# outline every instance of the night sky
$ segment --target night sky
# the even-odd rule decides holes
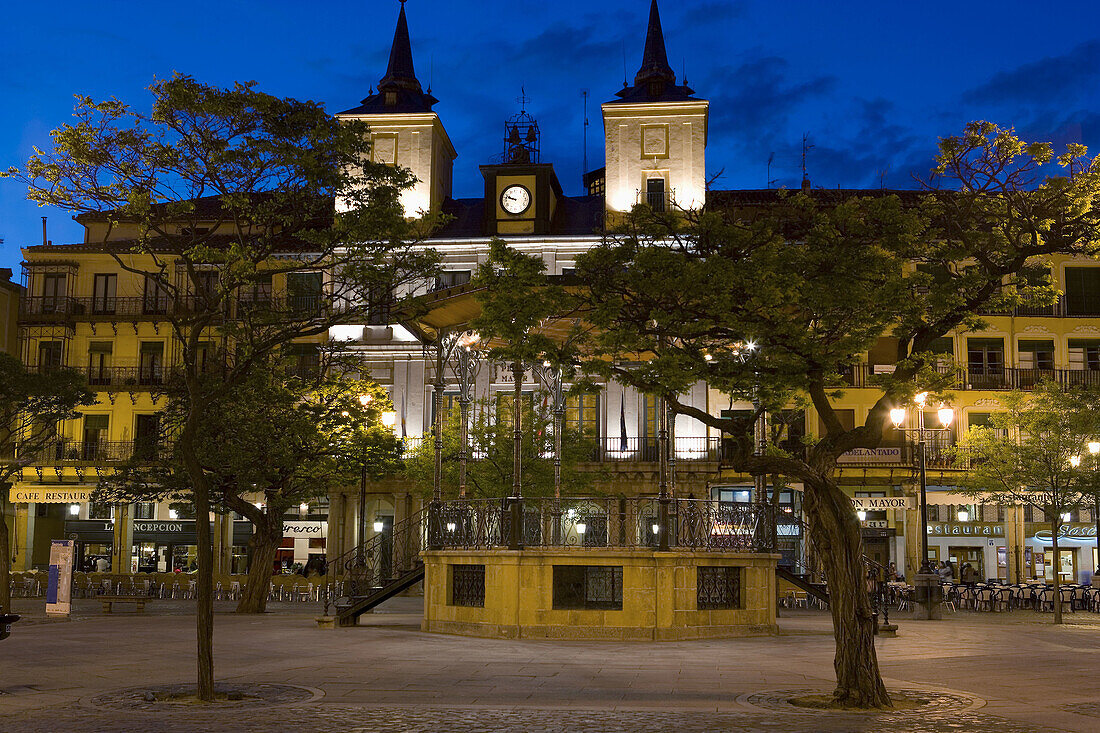
[[[913,173],[927,173],[937,137],[958,132],[967,120],[986,119],[1013,126],[1027,138],[1100,146],[1100,5],[1092,2],[857,2],[853,1],[723,2],[664,0],[661,10],[670,63],[711,106],[707,168],[717,188],[764,188],[771,152],[773,185],[798,186],[802,134],[810,135],[809,172],[814,187],[914,187]],[[59,0],[50,4],[8,3],[0,55],[3,108],[0,112],[0,166],[22,165],[34,146],[48,147],[50,130],[70,120],[73,93],[114,97],[147,108],[147,84],[176,70],[216,85],[255,79],[259,89],[276,95],[318,100],[334,113],[356,106],[383,74],[398,10],[398,0],[303,2],[196,1],[186,3],[82,2]],[[632,80],[640,62],[649,1],[409,0],[407,10],[418,77],[440,101],[436,108],[456,147],[455,196],[479,196],[483,182],[477,167],[502,150],[502,122],[517,111],[522,86],[542,130],[543,161],[553,163],[567,194],[581,194],[583,90],[590,90],[589,168],[602,166],[602,125],[598,103],[612,99],[626,75]],[[0,265],[18,270],[19,247],[40,242],[40,216],[47,214],[53,243],[80,241],[81,229],[60,211],[40,210],[26,200],[23,186],[4,180],[0,186]]]

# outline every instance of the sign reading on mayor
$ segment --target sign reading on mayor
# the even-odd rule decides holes
[[[857,511],[867,511],[900,510],[913,508],[913,504],[912,497],[856,497],[852,498],[853,507]]]

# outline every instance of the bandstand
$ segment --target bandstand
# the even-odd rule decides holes
[[[515,485],[510,497],[466,498],[463,478],[458,498],[444,498],[440,482],[440,426],[436,423],[436,478],[434,495],[422,510],[393,526],[391,535],[375,537],[330,563],[328,581],[339,625],[349,625],[383,600],[422,581],[424,592],[423,631],[497,638],[643,640],[673,640],[776,633],[777,509],[767,504],[739,504],[675,496],[668,488],[667,411],[663,410],[660,443],[660,479],[656,495],[613,495],[524,497]],[[465,411],[475,337],[466,329],[480,311],[472,283],[437,291],[418,303],[416,315],[401,320],[423,343],[436,375],[434,397],[439,401],[445,387],[443,376],[450,363],[458,381],[460,407]],[[561,369],[532,367],[547,388],[554,413],[560,418],[563,391]],[[560,485],[560,444],[555,447],[555,483]],[[544,332],[553,334],[556,324],[550,320]],[[460,453],[462,477],[468,455]]]

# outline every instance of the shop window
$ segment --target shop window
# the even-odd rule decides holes
[[[875,511],[865,511],[866,522],[883,522],[887,521],[887,510],[879,510]],[[852,494],[858,498],[882,498],[887,496],[886,491],[856,491]],[[873,528],[874,524],[868,524]]]
[[[623,570],[621,566],[568,566],[554,565],[553,570],[553,606],[555,610],[583,609],[622,610],[623,591],[622,586]]]
[[[156,502],[141,502],[134,505],[134,519],[151,520],[155,519]]]
[[[291,312],[301,317],[314,317],[319,314],[322,302],[323,284],[322,272],[300,272],[287,274],[287,292],[289,301],[288,305]]]
[[[514,393],[511,391],[501,391],[496,393],[496,418],[498,423],[510,427],[513,425],[513,415]],[[524,409],[534,410],[534,392],[525,391],[521,393],[521,399],[524,403]]]
[[[50,371],[58,368],[62,365],[63,357],[62,341],[40,341],[38,347],[38,367],[40,371]]]
[[[456,564],[451,566],[451,606],[484,607],[485,603],[485,565]]]
[[[109,426],[109,415],[85,415],[84,422],[83,445],[83,454],[80,459],[87,461],[94,461],[100,459],[100,452],[106,448],[107,437]]]
[[[471,270],[450,270],[440,272],[435,281],[433,290],[440,290],[468,283],[471,279]]]
[[[566,409],[564,417],[565,429],[579,432],[587,436],[598,436],[600,432],[599,427],[599,406],[600,400],[598,394],[579,394],[566,397]]]
[[[1068,358],[1070,370],[1081,370],[1100,371],[1100,339],[1068,339]]]
[[[968,338],[967,343],[967,362],[970,386],[974,389],[996,389],[1005,387],[1004,370],[1004,339]]]
[[[47,273],[42,276],[43,287],[42,292],[42,313],[57,313],[64,312],[66,303],[66,275],[62,273]]]
[[[1065,291],[1066,313],[1070,316],[1087,316],[1100,315],[1100,268],[1092,267],[1065,267]]]
[[[742,608],[741,583],[742,567],[724,567],[698,566],[697,571],[697,610],[715,610],[738,609]]]
[[[146,275],[144,280],[143,299],[143,312],[147,315],[162,315],[167,314],[170,301],[170,296],[168,290],[159,279],[153,276]]]
[[[117,275],[110,273],[94,274],[93,285],[92,314],[100,315],[110,315],[115,313],[117,285]]]
[[[164,341],[142,341],[139,348],[139,384],[146,385],[158,385],[163,382]]]
[[[90,519],[113,519],[113,505],[106,502],[96,502],[94,501],[89,503],[89,510],[88,515]]]
[[[321,356],[319,346],[311,343],[303,344],[290,344],[289,350],[291,365],[291,373],[295,376],[305,379],[311,379],[319,376],[321,369]]]
[[[111,383],[111,369],[113,346],[111,342],[94,341],[89,343],[87,380],[90,385],[106,385]]]
[[[133,458],[140,460],[152,460],[156,458],[160,441],[160,414],[155,414],[135,415],[134,442]]]

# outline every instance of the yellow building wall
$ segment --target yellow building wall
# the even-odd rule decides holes
[[[775,633],[775,554],[664,552],[587,547],[583,550],[539,550],[427,551],[422,554],[425,564],[425,615],[422,628],[427,631],[504,638],[530,638],[664,640]],[[622,610],[553,609],[553,567],[557,565],[622,566]],[[700,565],[741,567],[742,609],[697,610],[697,569]],[[451,564],[473,564],[485,566],[485,607],[451,606]]]

